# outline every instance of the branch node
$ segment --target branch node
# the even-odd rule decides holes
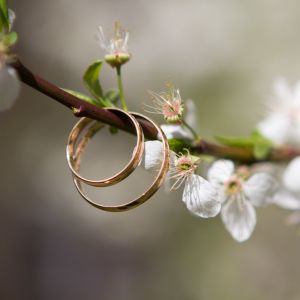
[[[83,107],[81,105],[79,108],[73,107],[71,108],[73,113],[76,117],[78,117],[82,116],[83,111]]]

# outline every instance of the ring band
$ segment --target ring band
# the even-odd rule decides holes
[[[120,212],[129,210],[139,206],[145,202],[159,189],[163,182],[167,174],[169,168],[170,154],[169,145],[166,137],[164,133],[159,126],[147,117],[141,114],[132,112],[131,115],[137,118],[146,120],[152,124],[156,129],[158,133],[162,140],[163,148],[163,152],[162,163],[158,172],[154,180],[148,190],[133,200],[124,204],[111,206],[105,206],[97,203],[92,200],[86,196],[83,190],[80,180],[74,176],[73,179],[76,187],[81,196],[90,204],[95,207],[102,210],[112,212]],[[78,149],[77,154],[74,160],[75,162],[75,169],[79,171],[80,167],[81,156],[83,152],[81,149]],[[83,150],[89,138],[87,136],[85,141],[81,141],[78,147],[82,147]]]
[[[77,144],[79,137],[82,132],[88,125],[94,121],[94,120],[87,118],[83,118],[78,122],[75,125],[71,131],[68,140],[66,151],[67,161],[70,168],[74,176],[85,183],[92,186],[99,187],[110,186],[115,184],[121,181],[131,174],[139,164],[141,160],[144,149],[144,135],[140,125],[134,117],[130,114],[120,109],[116,108],[106,108],[110,110],[125,114],[129,119],[136,130],[137,140],[132,156],[130,160],[124,168],[116,174],[108,178],[104,179],[93,180],[85,178],[79,174],[79,170],[77,171],[75,167],[75,162],[74,157],[79,155],[75,153],[76,142]],[[105,125],[103,125],[99,127],[97,131]],[[83,154],[81,152],[80,156]]]

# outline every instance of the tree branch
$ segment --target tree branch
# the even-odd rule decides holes
[[[10,64],[18,73],[20,80],[34,89],[46,95],[72,110],[75,116],[80,117],[88,117],[131,133],[136,133],[130,122],[123,115],[116,113],[110,111],[91,104],[80,99],[74,96],[55,85],[36,75],[23,65],[20,60],[16,60]],[[203,139],[191,148],[199,154],[205,154],[217,157],[231,159],[243,163],[252,163],[257,162],[254,156],[252,149],[248,148],[224,146],[208,142]],[[267,160],[270,161],[288,161],[295,157],[300,155],[300,149],[295,149],[291,147],[273,148]],[[146,138],[153,140],[157,139],[157,131],[149,122],[140,119],[138,120],[142,127]]]

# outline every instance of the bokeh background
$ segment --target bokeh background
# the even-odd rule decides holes
[[[0,115],[1,165],[0,270],[0,298],[12,300],[93,299],[166,299],[179,300],[234,299],[295,300],[300,299],[300,241],[295,229],[286,226],[284,220],[288,213],[276,207],[263,208],[258,211],[258,223],[252,238],[243,244],[234,242],[224,228],[219,218],[203,220],[190,215],[181,200],[182,190],[170,194],[160,191],[146,204],[130,212],[115,214],[98,211],[82,200],[74,188],[65,157],[65,147],[68,134],[76,120],[68,110],[52,100],[24,85],[15,107]],[[9,5],[17,14],[16,29],[20,35],[16,50],[25,65],[44,77],[60,86],[84,92],[81,76],[89,63],[103,55],[95,37],[98,24],[109,30],[115,20],[121,21],[130,31],[130,49],[133,59],[124,69],[124,81],[127,101],[133,110],[142,111],[142,103],[149,103],[146,89],[159,91],[167,80],[180,87],[183,98],[192,98],[196,102],[199,119],[198,132],[209,138],[216,134],[239,135],[248,133],[265,112],[265,101],[270,98],[272,82],[278,76],[286,76],[293,84],[300,76],[300,38],[300,2],[295,0],[254,0],[250,1],[228,0],[161,1],[55,0],[10,0]],[[111,174],[125,164],[134,144],[134,138],[124,133],[112,136],[104,129],[93,142],[85,161],[85,174],[102,176]],[[140,170],[119,186],[90,192],[104,202],[128,200],[143,190],[155,175]],[[111,69],[105,65],[102,76],[103,85],[107,88],[115,85],[115,76]]]

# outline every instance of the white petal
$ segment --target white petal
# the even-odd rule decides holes
[[[145,142],[145,147],[143,157],[140,164],[147,170],[155,168],[156,170],[161,165],[163,157],[163,151],[164,151],[162,142],[158,141],[149,141]],[[174,151],[170,151],[170,163],[173,164],[176,159],[176,155]]]
[[[289,190],[296,192],[300,192],[300,157],[297,157],[291,161],[288,165],[283,174],[283,182],[286,188]]]
[[[147,170],[157,167],[161,164],[163,157],[163,146],[162,142],[158,141],[148,141],[144,143],[146,144],[145,145],[143,158],[141,163],[143,167]]]
[[[162,131],[163,130],[165,134],[168,139],[174,138],[183,139],[191,139],[193,138],[192,134],[180,125],[174,125],[164,124],[162,125],[161,126]]]
[[[193,174],[186,181],[183,193],[183,197],[182,199],[185,203],[188,209],[194,214],[203,218],[214,217],[219,213],[221,208],[221,204],[218,198],[217,190],[206,180],[200,176]]]
[[[18,79],[17,75],[14,69],[9,67],[4,66],[0,71],[0,111],[9,109],[14,103],[18,96],[20,91],[20,83]]]
[[[279,189],[273,197],[273,203],[277,205],[286,209],[295,210],[299,210],[300,208],[300,194],[294,194],[284,189]]]
[[[225,160],[221,159],[214,162],[208,171],[208,174],[207,174],[209,182],[215,185],[220,187],[223,186],[226,181],[230,178],[234,171],[234,164],[233,162],[229,160]]]
[[[231,198],[222,208],[221,213],[222,220],[226,228],[230,233],[234,239],[240,242],[246,241],[251,235],[255,227],[256,223],[256,213],[254,208],[250,202],[246,200]]]
[[[253,175],[244,183],[243,188],[245,194],[252,204],[256,206],[262,206],[267,204],[271,202],[271,195],[274,191],[276,187],[276,182],[274,178],[270,175],[266,173],[257,173]]]
[[[189,99],[188,99],[184,102],[185,108],[185,112],[186,112],[185,116],[185,120],[188,125],[195,129],[196,129],[198,125],[197,118],[197,112],[195,104],[193,100]]]
[[[278,145],[280,145],[285,144],[288,140],[290,132],[291,126],[291,124],[289,119],[285,114],[275,113],[270,114],[270,115],[257,125],[257,129],[259,130],[262,135],[269,139],[274,143]]]

